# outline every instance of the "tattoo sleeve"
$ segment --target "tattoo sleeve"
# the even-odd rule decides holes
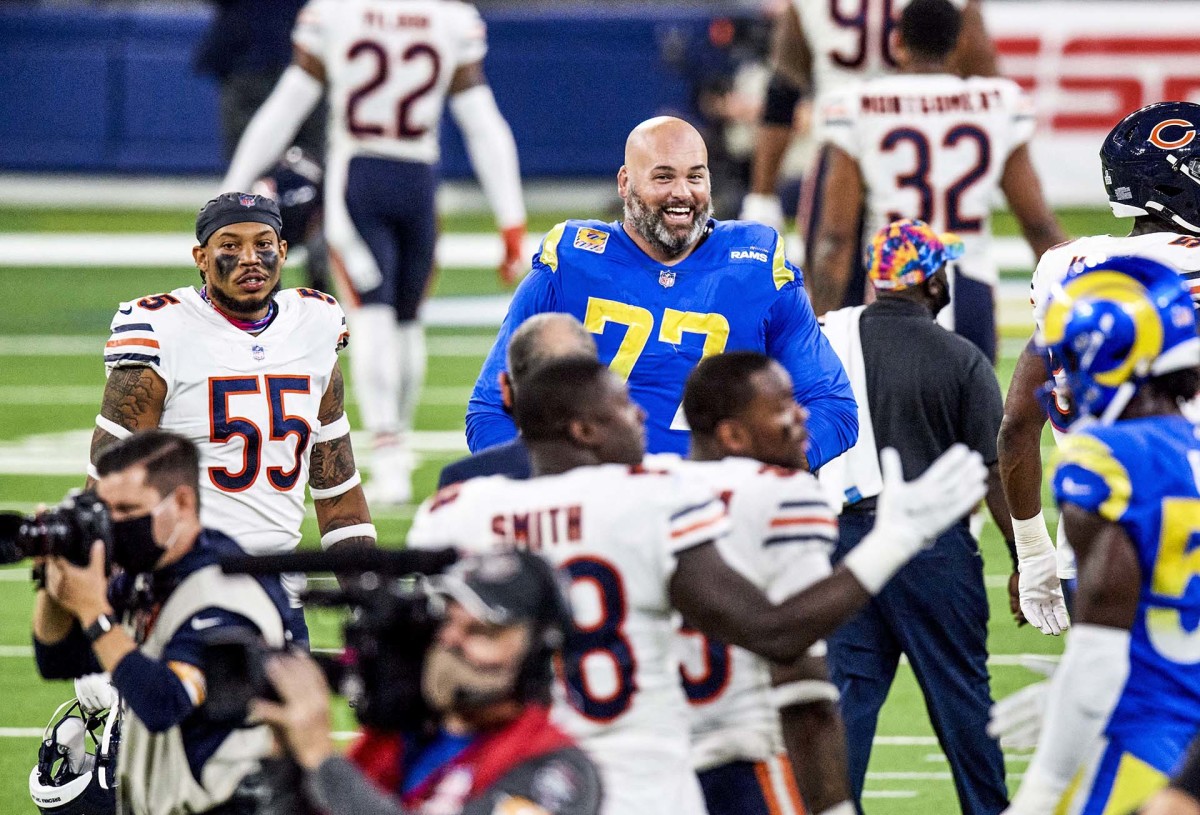
[[[129,430],[134,431],[158,427],[165,403],[167,388],[161,377],[147,366],[115,368],[111,373],[106,383],[100,411],[101,416]],[[89,461],[94,462],[102,451],[118,439],[98,426],[93,433]],[[92,485],[92,479],[88,478],[88,487]]]
[[[340,418],[344,412],[344,380],[339,364],[335,363],[329,383],[321,401],[318,418],[322,425],[328,424]],[[314,458],[316,454],[316,448],[314,448]]]

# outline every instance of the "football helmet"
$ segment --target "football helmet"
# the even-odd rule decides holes
[[[84,711],[77,700],[72,699],[58,708],[45,729],[36,764],[29,775],[29,792],[38,810],[45,815],[109,815],[116,812],[116,760],[120,738],[120,706],[115,704],[111,709],[89,714]],[[93,753],[87,750],[87,740],[92,741]]]
[[[1060,381],[1065,382],[1076,419],[1110,424],[1120,415],[1140,386],[1152,377],[1200,365],[1200,340],[1197,336],[1196,319],[1187,285],[1173,269],[1156,261],[1134,256],[1118,256],[1091,263],[1077,263],[1058,286],[1052,288],[1037,343],[1049,357],[1048,368],[1061,367]],[[1055,383],[1053,377],[1040,395],[1048,398]]]
[[[1153,215],[1190,233],[1200,234],[1200,105],[1186,102],[1162,102],[1152,104],[1130,114],[1117,124],[1104,140],[1100,152],[1104,183],[1113,213],[1118,217]]]

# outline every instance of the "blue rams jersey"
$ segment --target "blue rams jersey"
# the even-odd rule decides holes
[[[1141,594],[1131,634],[1129,678],[1106,730],[1107,737],[1129,741],[1150,731],[1161,745],[1176,745],[1163,755],[1147,759],[1165,773],[1200,725],[1200,578],[1200,430],[1180,416],[1158,416],[1117,422],[1111,427],[1090,428],[1065,435],[1061,442],[1060,457],[1054,476],[1054,493],[1059,504],[1070,503],[1123,527],[1135,546],[1141,571]]]
[[[771,355],[787,368],[795,383],[795,398],[809,410],[810,464],[814,468],[847,449],[857,439],[857,412],[845,371],[819,329],[798,270],[785,260],[782,240],[773,229],[756,223],[709,221],[708,237],[683,261],[669,267],[647,256],[626,234],[620,222],[570,221],[557,225],[547,235],[533,261],[533,269],[517,291],[496,342],[476,384],[467,415],[468,441],[473,451],[506,441],[516,433],[510,418],[502,410],[497,380],[511,333],[530,315],[551,311],[571,313],[595,335],[600,359],[628,383],[632,397],[647,413],[647,451],[687,454],[688,435],[681,404],[685,380],[703,356],[734,350],[753,350]]]

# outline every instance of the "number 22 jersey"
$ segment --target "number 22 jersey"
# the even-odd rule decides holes
[[[543,554],[571,581],[570,597],[576,626],[563,659],[565,681],[556,687],[555,719],[597,763],[605,784],[604,815],[641,815],[648,813],[703,814],[703,799],[691,764],[687,705],[681,685],[668,587],[678,552],[723,537],[729,529],[724,505],[708,488],[680,476],[617,465],[601,465],[518,482],[499,476],[474,479],[444,489],[421,506],[409,534],[408,545],[422,547],[452,546],[471,552],[517,547]]]
[[[190,286],[121,304],[112,322],[104,359],[107,373],[126,366],[147,366],[166,382],[167,392],[159,427],[190,439],[199,447],[202,525],[228,533],[241,547],[254,554],[291,551],[300,541],[311,448],[320,433],[319,408],[340,351],[348,340],[344,314],[333,297],[312,289],[285,289],[276,295],[277,315],[264,331],[255,336],[232,325]]]

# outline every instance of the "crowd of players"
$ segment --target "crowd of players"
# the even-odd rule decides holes
[[[842,719],[862,714],[844,694],[854,681],[824,639],[874,601],[892,577],[980,503],[992,467],[1003,482],[1002,528],[1012,527],[1014,614],[1050,635],[1072,629],[1055,679],[1020,698],[1021,707],[1047,711],[1030,767],[1011,803],[950,755],[964,813],[1129,812],[1166,784],[1200,725],[1197,570],[1191,539],[1200,528],[1200,436],[1184,413],[1200,385],[1200,349],[1188,280],[1200,274],[1200,106],[1167,102],[1129,114],[1103,143],[1104,184],[1116,215],[1136,218],[1130,237],[1066,238],[1045,205],[1028,153],[1033,114],[1020,88],[995,73],[977,0],[864,1],[859,17],[801,0],[780,25],[780,75],[768,92],[765,164],[801,94],[813,96],[822,148],[802,226],[812,235],[804,274],[787,259],[762,185],[746,202],[747,221],[713,221],[705,142],[687,122],[662,116],[634,128],[617,178],[623,221],[568,221],[550,230],[519,289],[466,410],[472,458],[448,468],[447,486],[420,506],[407,545],[469,552],[525,548],[550,562],[571,586],[574,623],[556,666],[553,746],[577,743],[598,770],[603,797],[588,793],[586,765],[558,765],[556,778],[472,807],[471,741],[458,732],[406,747],[404,770],[429,782],[396,789],[395,812],[861,813],[861,781],[849,767]],[[368,504],[408,501],[411,464],[405,444],[425,367],[418,311],[433,265],[438,120],[447,97],[506,240],[505,278],[515,277],[524,225],[515,145],[481,72],[487,39],[476,11],[458,0],[312,0],[296,22],[295,60],[242,137],[219,195],[199,211],[193,255],[202,283],[120,304],[104,354],[108,376],[93,442],[89,482],[115,502],[130,468],[155,490],[114,506],[135,563],[155,574],[182,538],[211,558],[220,529],[251,554],[290,551],[299,544],[306,483],[313,496],[323,548],[375,545]],[[192,598],[154,647],[154,614],[130,637],[89,569],[52,558],[34,617],[40,668],[55,676],[106,668],[77,682],[77,696],[95,710],[125,701],[138,748],[121,778],[128,812],[231,812],[241,777],[204,770],[225,742],[204,724],[203,633],[247,626],[302,650],[308,644],[298,579],[285,576],[270,597],[279,618]],[[1003,190],[1039,260],[1032,287],[1036,331],[1016,366],[996,447],[944,444],[921,472],[867,440],[868,409],[853,372],[863,350],[846,354],[830,327],[856,319],[872,294],[922,288],[915,302],[995,360],[995,266],[990,251],[990,199]],[[326,231],[343,303],[316,289],[278,288],[288,249],[277,204],[245,190],[284,150],[324,92],[331,108],[326,174]],[[427,697],[445,684],[483,694],[491,713],[517,689],[447,637]],[[353,333],[357,400],[374,441],[371,490],[364,490],[351,449],[338,354]],[[304,741],[292,703],[313,705],[303,657],[274,669],[283,704],[259,709],[284,746]],[[151,480],[162,440],[140,443],[153,430],[171,431],[198,447],[197,480],[162,488]],[[1002,704],[990,734],[963,719],[934,720],[946,751],[990,750],[1015,731]],[[1048,418],[1061,445],[1052,488],[1062,513],[1057,548],[1042,517],[1040,434]],[[869,519],[860,542],[830,565],[840,528],[856,513]],[[501,624],[457,594],[464,632]],[[337,799],[338,775],[317,799],[330,814],[353,799]],[[1192,813],[1185,794],[1146,811]],[[192,776],[179,790],[160,776],[169,768]],[[329,756],[321,750],[306,768],[320,776]],[[1075,586],[1071,615],[1062,586]]]

